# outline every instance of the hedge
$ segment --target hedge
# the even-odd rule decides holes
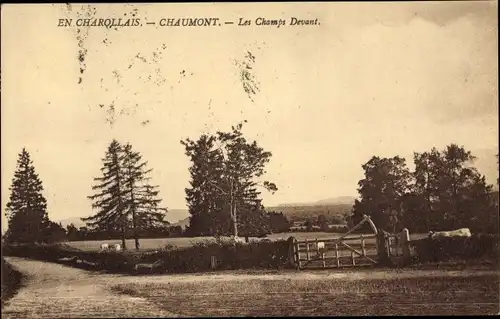
[[[500,248],[498,235],[479,234],[469,237],[433,238],[426,238],[410,242],[411,247],[415,252],[414,262],[434,262],[458,260],[468,260],[481,259],[498,260]]]
[[[288,253],[289,245],[286,241],[264,242],[236,243],[218,241],[216,242],[203,242],[194,244],[192,247],[184,249],[165,250],[157,255],[158,259],[162,261],[166,272],[188,272],[207,271],[211,270],[211,257],[215,256],[218,270],[251,269],[280,269],[288,266]]]
[[[208,241],[195,243],[190,247],[179,249],[175,247],[168,246],[153,252],[124,251],[120,252],[109,251],[105,252],[90,251],[82,251],[67,245],[56,244],[48,245],[30,245],[4,246],[3,251],[4,256],[14,256],[66,264],[77,268],[112,273],[137,274],[136,266],[143,272],[150,273],[182,273],[203,272],[212,270],[211,263],[212,255],[216,260],[216,270],[259,269],[275,269],[290,268],[288,257],[290,245],[288,241],[264,241],[245,243],[238,243],[220,240],[206,240]],[[499,253],[499,235],[474,235],[468,238],[439,238],[435,239],[427,238],[410,242],[410,248],[414,251],[412,263],[423,263],[456,260],[486,259],[498,261]]]
[[[135,273],[135,266],[139,264],[150,264],[161,261],[161,266],[155,267],[154,272],[163,273],[186,273],[207,271],[211,270],[211,257],[215,257],[217,261],[217,270],[252,269],[267,269],[272,268],[279,269],[288,266],[288,245],[287,241],[267,242],[233,243],[220,241],[209,241],[196,243],[191,247],[180,249],[173,247],[166,247],[154,252],[142,252],[130,251],[116,252],[112,251],[104,252],[91,252],[78,250],[66,245],[57,244],[47,245],[28,245],[4,246],[3,254],[7,256],[13,256],[66,264],[71,266],[88,270],[95,270],[113,273]]]

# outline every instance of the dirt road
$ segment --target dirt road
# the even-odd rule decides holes
[[[90,317],[94,318],[105,317],[149,317],[153,316],[168,317],[177,317],[177,315],[158,308],[144,299],[111,292],[109,288],[115,282],[116,276],[97,274],[61,265],[12,257],[5,259],[27,277],[20,290],[6,305],[2,312],[2,318],[75,318]]]
[[[203,274],[147,276],[128,276],[99,274],[56,264],[11,257],[5,259],[28,277],[22,288],[8,303],[1,313],[6,318],[40,318],[123,317],[182,317],[186,306],[185,302],[191,300],[193,291],[184,295],[180,293],[183,288],[198,285],[212,285],[228,282],[242,284],[248,280],[248,285],[257,282],[281,282],[287,286],[293,283],[303,285],[328,282],[333,284],[352,280],[363,282],[382,279],[427,278],[456,278],[472,276],[498,276],[498,272],[490,270],[461,270],[457,271],[429,270],[386,271],[380,270],[346,271],[305,271],[255,272],[249,273],[239,272]],[[152,286],[171,287],[175,284],[180,290],[166,300],[177,301],[169,304],[158,302],[158,297],[147,296],[153,292]],[[118,286],[131,288],[148,287],[144,296],[136,294],[118,293]],[[165,288],[161,288],[158,293],[164,293]],[[348,283],[345,287],[354,287]],[[353,289],[347,289],[349,293]]]

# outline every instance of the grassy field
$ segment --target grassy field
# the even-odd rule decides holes
[[[490,275],[463,277],[436,277],[432,278],[420,277],[391,279],[388,273],[388,279],[376,279],[364,278],[359,280],[332,278],[323,278],[309,279],[299,277],[279,280],[270,278],[266,280],[224,280],[172,281],[160,283],[128,284],[115,286],[114,290],[121,293],[145,299],[162,309],[176,313],[182,316],[317,316],[362,315],[448,315],[497,314],[499,310],[498,300],[499,294],[499,276]]]
[[[151,250],[163,248],[167,245],[172,245],[181,248],[192,246],[194,243],[209,240],[216,240],[212,237],[182,237],[178,238],[164,238],[144,239],[140,239],[140,246],[141,250]],[[278,240],[282,239],[285,240],[292,236],[296,237],[298,240],[309,239],[313,240],[317,238],[318,239],[336,238],[341,236],[343,234],[322,232],[292,232],[290,233],[282,233],[272,234],[266,237],[272,240]],[[100,249],[101,244],[105,243],[112,244],[121,244],[121,240],[117,239],[113,240],[81,241],[68,242],[66,243],[78,249],[90,251]],[[128,249],[134,248],[134,239],[127,239],[126,244]],[[427,236],[427,234],[411,234],[411,239],[414,240]],[[259,238],[251,238],[251,240],[262,240]],[[374,239],[370,241],[374,243]]]
[[[211,241],[215,241],[215,237],[181,237],[177,238],[164,238],[140,239],[140,248],[144,250],[149,250],[162,248],[168,245],[172,245],[181,248],[189,247],[193,245],[193,243],[201,242],[209,240]],[[342,234],[319,232],[303,233],[300,232],[296,233],[288,233],[270,234],[267,238],[272,240],[287,239],[291,236],[295,236],[297,239],[312,238],[319,238],[317,239],[338,237]],[[116,239],[114,240],[81,241],[68,242],[66,243],[76,248],[84,250],[99,250],[102,243],[115,244],[121,244],[121,240]],[[134,239],[129,239],[125,241],[128,249],[134,248]],[[250,238],[250,240],[262,240],[259,238]]]

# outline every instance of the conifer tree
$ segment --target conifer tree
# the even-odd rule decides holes
[[[188,139],[180,142],[186,149],[186,155],[190,158],[192,165],[189,169],[191,176],[191,187],[185,189],[186,194],[186,198],[191,216],[189,225],[185,232],[192,236],[199,236],[224,235],[230,231],[227,221],[227,212],[223,211],[224,204],[225,200],[217,188],[217,183],[206,183],[206,181],[220,181],[224,168],[222,154],[215,149],[216,145],[216,136],[203,135],[196,141]]]
[[[137,152],[133,151],[131,144],[126,144],[123,148],[123,164],[125,180],[124,181],[124,187],[126,190],[125,198],[126,196],[125,204],[127,208],[126,214],[131,218],[133,233],[135,244],[135,248],[139,250],[139,241],[138,234],[140,229],[145,229],[154,226],[163,226],[167,223],[164,219],[167,208],[158,207],[162,200],[158,197],[159,191],[157,190],[158,186],[148,184],[151,178],[147,175],[153,170],[146,168],[148,162],[142,161],[142,156]]]
[[[35,171],[32,161],[28,152],[23,148],[19,156],[15,173],[10,189],[11,193],[6,211],[9,222],[7,236],[8,241],[20,243],[30,243],[41,242],[44,240],[45,230],[49,224],[46,200],[42,194],[43,188],[42,183]]]
[[[158,206],[162,200],[158,198],[158,186],[149,185],[150,178],[148,174],[153,170],[146,168],[147,162],[142,161],[142,156],[133,150],[130,144],[122,145],[114,139],[109,146],[104,159],[102,168],[103,176],[94,179],[98,184],[91,188],[100,192],[89,197],[93,202],[92,207],[99,210],[96,214],[90,217],[82,219],[90,226],[95,228],[99,231],[105,231],[111,234],[117,231],[121,233],[122,244],[125,250],[127,230],[131,228],[135,243],[135,248],[139,250],[139,231],[169,224],[164,220],[166,209]]]
[[[101,168],[102,176],[93,179],[99,184],[93,185],[91,189],[99,192],[87,197],[93,201],[92,208],[99,210],[95,215],[82,219],[87,225],[100,231],[104,231],[113,232],[117,230],[121,233],[122,247],[126,250],[126,245],[125,236],[127,227],[127,223],[125,191],[122,163],[122,148],[120,144],[117,140],[113,140],[108,147],[105,157],[102,159],[103,167]]]

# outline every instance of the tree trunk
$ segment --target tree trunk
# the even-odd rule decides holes
[[[134,193],[134,184],[131,179],[129,184],[130,190],[131,201],[132,219],[133,234],[135,245],[135,249],[139,251],[139,240],[137,230],[136,217],[137,219],[136,212],[135,202]],[[132,174],[130,167],[128,169],[130,177]]]
[[[429,164],[427,163],[427,173],[426,190],[425,188],[426,193],[427,207],[427,211],[425,215],[426,229],[426,231],[430,231],[431,224],[430,220],[431,220],[432,209],[431,198],[431,188],[430,190],[431,184],[430,176],[429,169],[430,171]]]
[[[137,231],[136,218],[135,206],[132,210],[132,218],[133,234],[135,245],[135,249],[138,250],[139,250],[139,240]]]
[[[135,224],[135,212],[136,211],[132,212],[132,222],[134,229],[134,235],[135,249],[138,250],[139,250],[139,236],[137,236],[137,228]]]
[[[123,225],[121,229],[121,233],[122,247],[124,251],[126,248],[125,229],[124,231]]]
[[[233,214],[233,233],[235,237],[238,237],[238,232],[237,221],[236,214]]]
[[[231,215],[233,223],[233,234],[236,238],[238,236],[237,217],[235,200],[234,195],[235,192],[234,191],[233,183],[231,181],[230,200],[230,205]]]

